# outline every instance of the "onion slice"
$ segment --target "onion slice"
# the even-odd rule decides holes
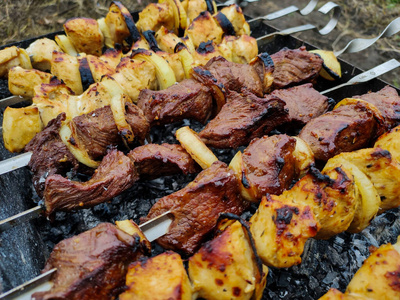
[[[62,50],[64,52],[72,56],[77,56],[78,54],[77,50],[75,48],[69,39],[66,35],[56,35],[55,38],[55,40],[58,45]]]
[[[175,24],[174,29],[175,34],[179,35],[179,31],[181,30],[185,30],[187,27],[187,15],[185,10],[180,0],[159,0],[159,3],[167,3],[171,6],[173,10],[174,20]]]
[[[192,67],[194,62],[194,58],[193,57],[187,48],[184,44],[180,42],[175,47],[174,52],[178,54],[184,70],[185,76],[185,78],[192,78],[192,74],[193,70]]]

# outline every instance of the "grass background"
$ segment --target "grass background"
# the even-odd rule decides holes
[[[0,46],[17,41],[55,31],[62,30],[63,23],[69,18],[83,16],[97,19],[106,15],[110,1],[102,0],[71,0],[67,1],[55,0],[22,0],[18,1],[2,0],[0,11]],[[298,34],[299,37],[321,48],[328,50],[343,48],[352,38],[369,38],[377,36],[391,21],[400,16],[400,0],[333,0],[342,7],[342,15],[336,29],[326,36],[322,37],[314,32],[307,32]],[[356,54],[344,54],[340,57],[363,69],[369,69],[392,58],[400,59],[400,33],[392,37],[380,40],[372,47]],[[245,13],[251,16],[260,16],[294,4],[301,8],[305,6],[309,0],[285,0],[275,1],[262,0],[251,3],[244,7]],[[271,22],[271,24],[281,29],[304,24],[309,22],[323,26],[329,18],[315,11],[311,14],[305,17],[295,14]],[[148,4],[150,0],[126,0],[122,3],[131,11],[140,10]],[[382,77],[383,79],[400,88],[400,69]],[[322,6],[327,1],[320,1],[318,6]]]

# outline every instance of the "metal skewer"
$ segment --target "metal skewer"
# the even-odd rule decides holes
[[[54,268],[40,275],[5,293],[0,295],[1,300],[15,299],[20,300],[26,300],[31,299],[32,293],[42,291],[47,291],[52,287],[52,283],[49,281],[51,277],[58,269]],[[172,223],[172,215],[169,211],[159,216],[138,226],[142,231],[148,240],[151,242],[162,236],[168,232],[170,224]]]

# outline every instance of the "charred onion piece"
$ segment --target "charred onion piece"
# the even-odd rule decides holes
[[[340,79],[342,74],[341,73],[341,65],[332,51],[328,51],[316,49],[317,50],[311,50],[308,52],[314,53],[320,56],[323,60],[324,61],[320,73],[321,76],[326,79],[332,81]]]
[[[235,30],[232,24],[228,18],[221,12],[218,12],[214,17],[224,32],[225,35],[229,35],[234,36],[236,35]]]
[[[178,53],[180,61],[181,61],[185,74],[185,78],[192,78],[193,66],[194,60],[192,55],[187,48],[185,44],[184,44],[180,42],[175,46],[174,53]]]
[[[180,31],[185,30],[187,26],[187,17],[186,12],[181,3],[180,0],[159,0],[159,3],[167,3],[171,6],[173,10],[174,20],[174,33],[178,35]]]

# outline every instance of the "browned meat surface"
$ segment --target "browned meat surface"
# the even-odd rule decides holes
[[[142,109],[148,121],[152,124],[165,124],[180,121],[184,119],[193,119],[203,123],[205,123],[210,116],[212,109],[212,97],[209,88],[202,84],[192,79],[185,79],[183,81],[164,90],[158,91],[154,91],[147,89],[142,90],[139,95],[138,104],[139,108]]]
[[[142,242],[138,242],[138,236],[131,236],[116,228],[113,224],[107,223],[102,223],[96,227],[79,235],[62,241],[56,245],[47,262],[43,273],[53,268],[58,268],[52,279],[54,286],[50,291],[34,293],[32,299],[41,300],[55,299],[86,300],[93,299],[106,300],[113,299],[122,291],[128,266],[131,262],[136,260],[148,253],[150,249]]]
[[[104,156],[107,152],[107,147],[114,144],[114,146],[122,144],[122,139],[118,132],[110,106],[106,106],[101,108],[97,109],[90,113],[76,117],[72,121],[72,126],[77,138],[81,141],[79,144],[84,146],[90,157],[95,160]],[[132,131],[138,142],[143,142],[149,131],[150,126],[141,110],[135,105],[128,102],[125,106],[126,113],[125,114],[127,122],[131,125]]]
[[[289,124],[287,124],[287,128],[297,128],[302,127],[312,119],[317,117],[327,112],[330,107],[330,102],[328,98],[314,89],[311,83],[306,84],[286,89],[275,90],[270,94],[281,99],[286,102],[286,107],[289,112]]]
[[[311,120],[302,130],[298,136],[308,143],[314,153],[316,160],[326,161],[330,158],[342,152],[349,152],[369,146],[381,132],[380,126],[377,122],[372,111],[364,103],[358,102],[355,104],[340,106],[336,109]]]
[[[128,155],[132,160],[141,178],[151,179],[157,177],[179,173],[187,174],[199,172],[200,168],[197,164],[181,145],[173,144],[167,144],[165,143],[161,145],[155,144],[149,144],[138,147],[131,151]]]
[[[323,61],[318,55],[309,52],[303,47],[293,50],[291,49],[284,49],[270,56],[273,60],[275,68],[273,74],[274,80],[273,87],[276,89],[280,89],[307,82],[312,82],[317,78],[318,74],[322,67]]]
[[[386,86],[381,90],[375,93],[370,93],[358,96],[353,96],[352,98],[362,99],[371,103],[378,108],[385,119],[386,125],[390,129],[400,124],[400,98],[396,90],[390,86]]]
[[[193,74],[194,78],[207,85],[215,85],[227,90],[233,90],[239,92],[244,88],[259,96],[263,96],[263,87],[262,82],[255,68],[248,64],[243,64],[231,62],[220,56],[210,59],[206,65],[202,67],[195,67]]]
[[[138,178],[137,172],[131,160],[121,152],[116,150],[111,150],[103,159],[92,178],[86,182],[82,182],[72,181],[57,174],[48,176],[45,183],[44,198],[46,210],[46,214],[50,215],[56,211],[68,211],[76,209],[90,207],[108,201],[133,185]]]
[[[252,188],[255,192],[256,198],[260,199],[268,193],[276,195],[281,194],[284,190],[288,189],[295,176],[295,159],[293,155],[297,140],[286,135],[275,135],[270,137],[265,136],[259,139],[254,139],[244,151],[242,157],[243,161],[242,182],[246,188]]]
[[[51,120],[48,125],[43,131],[39,133],[29,142],[25,148],[26,151],[30,151],[33,153],[30,161],[28,165],[33,173],[32,182],[39,197],[43,197],[43,194],[45,186],[45,181],[48,176],[58,173],[64,175],[72,169],[77,170],[79,166],[79,163],[71,153],[62,141],[59,135],[59,130],[61,126],[61,122],[66,118],[65,113],[59,115],[56,119]]]
[[[187,254],[193,254],[199,247],[206,237],[216,225],[216,221],[221,213],[228,212],[240,215],[248,205],[241,199],[238,187],[238,183],[232,171],[224,163],[217,161],[210,167],[203,171],[190,183],[185,188],[170,195],[162,198],[152,207],[148,215],[141,221],[145,221],[155,217],[169,210],[174,214],[174,220],[167,234],[157,240],[158,243],[166,249],[181,251]]]
[[[287,122],[288,113],[284,108],[285,102],[278,98],[268,95],[264,98],[260,98],[249,92],[245,91],[241,94],[232,91],[228,91],[227,96],[227,102],[222,108],[219,114],[212,120],[205,127],[199,134],[202,140],[208,145],[217,148],[236,148],[243,145],[247,145],[253,138],[260,137],[267,134],[278,126]]]

